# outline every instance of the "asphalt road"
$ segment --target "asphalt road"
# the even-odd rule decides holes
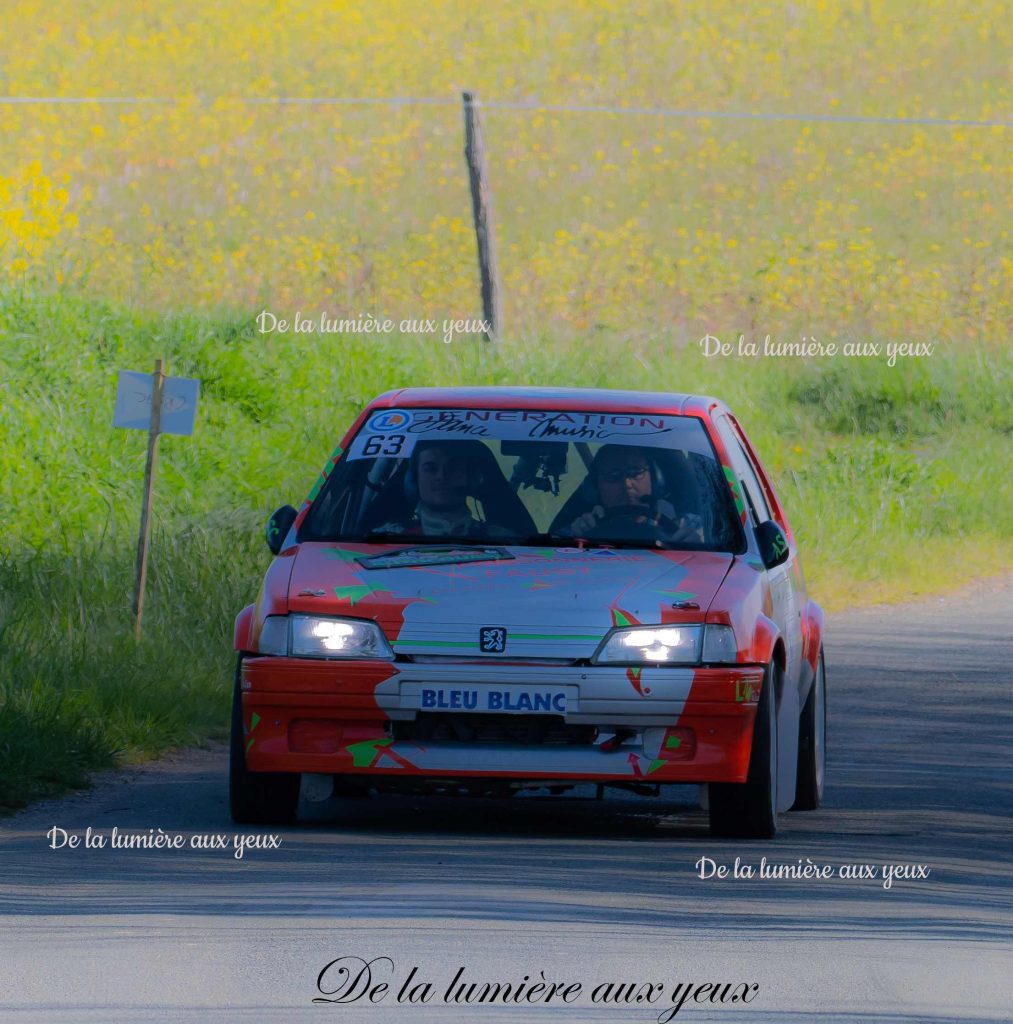
[[[835,616],[828,625],[829,779],[825,809],[783,817],[779,838],[769,844],[711,840],[689,789],[682,804],[643,799],[518,799],[504,802],[393,797],[310,805],[313,822],[277,832],[280,847],[248,850],[237,859],[227,814],[225,749],[186,753],[147,768],[104,778],[95,790],[35,807],[0,825],[0,1021],[608,1021],[618,1024],[663,1020],[685,990],[676,985],[716,983],[748,994],[749,1005],[690,1000],[671,1019],[676,1021],[831,1022],[1009,1021],[1013,1004],[1013,758],[1010,755],[1010,695],[1013,694],[1013,580],[981,585],[957,597]],[[109,840],[114,826],[131,832],[162,828],[169,836],[224,834],[228,848],[196,849],[50,848],[47,832],[55,826],[80,835],[89,826]],[[444,990],[460,967],[466,982],[550,982],[583,986],[570,1003],[443,1004]],[[699,879],[694,864],[867,865],[876,878]],[[323,967],[340,958],[377,959],[371,968],[375,1002],[312,1004]],[[641,1002],[602,1003],[603,983],[635,983]],[[919,865],[928,876],[883,881],[883,865]],[[343,960],[324,974],[323,989],[338,991]],[[418,970],[399,1003],[399,990],[413,967]]]

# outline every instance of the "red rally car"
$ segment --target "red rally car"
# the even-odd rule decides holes
[[[502,793],[546,786],[552,793],[586,783],[659,793],[666,784],[698,783],[716,836],[773,837],[779,811],[815,809],[821,801],[825,768],[826,688],[822,643],[824,612],[807,595],[794,538],[780,501],[739,422],[723,402],[700,396],[579,389],[407,388],[377,397],[357,418],[300,509],[285,505],[268,522],[268,542],[274,555],[257,600],[238,615],[233,642],[238,653],[232,725],[230,795],[232,817],[243,823],[294,820],[300,795],[326,798],[338,787]]]

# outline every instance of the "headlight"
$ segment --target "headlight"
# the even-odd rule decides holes
[[[729,626],[675,625],[629,627],[615,630],[607,639],[593,661],[602,664],[623,664],[644,665],[716,663],[734,663],[736,659],[736,645],[733,631]]]
[[[260,642],[260,653],[310,658],[393,659],[394,655],[380,628],[374,623],[366,620],[330,618],[299,615],[292,615],[287,617],[271,616],[265,620]]]
[[[600,663],[641,664],[691,664],[699,661],[703,627],[698,625],[686,626],[665,626],[625,628],[613,632],[597,656],[596,661]]]

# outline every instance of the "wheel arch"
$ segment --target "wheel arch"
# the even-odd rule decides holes
[[[803,608],[801,618],[803,637],[803,658],[814,674],[816,670],[818,656],[823,643],[823,638],[825,626],[825,614],[821,606],[814,601],[808,600]]]
[[[256,604],[251,604],[242,609],[235,621],[233,647],[238,653],[247,652],[253,649],[252,628]]]
[[[782,635],[776,623],[766,615],[760,615],[757,619],[753,634],[749,658],[755,664],[766,665],[776,660],[783,673],[786,668],[787,661],[786,646]]]

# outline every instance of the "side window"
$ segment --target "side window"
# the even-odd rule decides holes
[[[756,525],[772,518],[763,489],[747,456],[727,417],[721,415],[716,422],[717,429],[727,450],[736,476],[744,485],[747,499],[751,507]]]
[[[778,498],[769,478],[755,453],[751,448],[741,426],[733,415],[729,419],[742,448],[746,454],[760,484],[773,520],[787,532],[790,532]]]

